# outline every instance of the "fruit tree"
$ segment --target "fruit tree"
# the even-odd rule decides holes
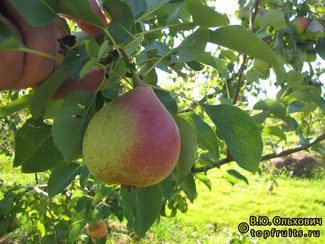
[[[88,0],[9,0],[30,25],[41,27],[60,17],[64,17],[72,31],[59,39],[62,59],[27,48],[4,21],[0,20],[0,51],[13,50],[55,58],[61,64],[37,88],[1,92],[1,152],[10,153],[12,137],[15,141],[13,167],[21,167],[22,173],[50,172],[45,186],[20,188],[17,184],[7,188],[0,202],[0,236],[10,231],[10,221],[17,213],[28,212],[29,220],[39,233],[30,240],[49,242],[76,242],[88,227],[88,235],[97,243],[105,243],[107,237],[105,228],[97,235],[92,226],[114,216],[127,222],[127,228],[141,238],[160,216],[166,216],[167,208],[173,217],[177,211],[187,212],[187,202],[194,202],[197,196],[196,182],[201,181],[211,188],[208,171],[234,161],[243,171],[229,170],[227,180],[232,183],[238,180],[248,181],[243,172],[254,174],[261,171],[262,161],[304,150],[313,150],[325,156],[325,149],[320,142],[325,140],[324,113],[324,67],[321,63],[325,57],[325,5],[323,1],[253,0],[238,0],[238,8],[231,17],[219,11],[220,1],[208,0],[108,0],[98,1],[109,21],[107,25],[92,11]],[[63,98],[54,95],[68,77],[78,80],[97,69],[104,70],[102,80],[94,91],[78,90]],[[77,20],[96,26],[101,30],[99,34],[89,35],[82,31],[73,20]],[[289,134],[301,141],[295,148],[288,148],[285,143]]]

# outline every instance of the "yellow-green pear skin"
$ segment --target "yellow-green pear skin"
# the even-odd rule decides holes
[[[98,111],[91,120],[85,132],[83,143],[83,155],[85,163],[92,174],[101,181],[110,184],[121,184],[125,186],[144,187],[156,184],[165,179],[173,170],[177,163],[180,153],[180,136],[178,128],[172,116],[155,95],[152,88],[147,86],[140,86],[135,88],[109,103]]]

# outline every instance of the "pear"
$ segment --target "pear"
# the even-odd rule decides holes
[[[110,184],[120,184],[127,187],[146,187],[160,182],[166,178],[173,170],[177,163],[180,153],[180,136],[178,128],[172,116],[155,95],[152,88],[148,86],[140,85],[109,103],[98,111],[91,120],[85,132],[83,143],[83,155],[85,163],[92,174],[101,181]]]
[[[98,221],[88,226],[87,231],[88,235],[91,237],[95,239],[99,239],[103,237],[107,234],[107,228],[105,222],[101,219],[98,220]]]
[[[306,28],[308,23],[308,19],[303,17],[296,17],[291,23],[291,25],[295,28],[294,33],[297,34],[302,34]]]
[[[269,70],[271,66],[269,62],[258,59],[254,59],[254,61],[253,66],[256,71],[264,72]]]

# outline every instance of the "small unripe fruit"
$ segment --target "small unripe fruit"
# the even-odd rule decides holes
[[[316,59],[316,52],[311,52],[307,51],[306,53],[305,60],[307,62],[314,62]]]
[[[8,218],[9,220],[9,227],[7,231],[8,232],[12,232],[19,227],[19,223],[20,225],[18,218],[16,217],[10,217]]]
[[[245,7],[241,9],[238,11],[238,17],[239,19],[244,21],[249,20],[250,16],[250,9],[247,7]]]
[[[90,237],[95,239],[99,239],[103,237],[107,234],[107,228],[105,222],[101,219],[98,220],[98,221],[88,226],[87,231],[87,232]]]
[[[254,62],[253,66],[256,71],[264,72],[270,69],[270,63],[267,62],[259,59],[255,59]]]
[[[294,33],[297,34],[302,34],[306,28],[308,23],[308,19],[303,17],[296,17],[291,23],[291,24],[295,29]]]

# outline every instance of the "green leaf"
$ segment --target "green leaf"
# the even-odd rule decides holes
[[[82,231],[83,227],[84,229],[85,223],[82,221],[77,221],[73,223],[71,228],[69,232],[69,239],[70,243],[75,243],[76,238],[79,236]]]
[[[215,27],[229,24],[229,20],[227,16],[223,14],[217,12],[212,8],[208,6],[202,4],[200,0],[185,0],[185,5],[189,12],[192,14],[194,23],[202,27]]]
[[[98,15],[93,12],[90,6],[89,0],[55,0],[57,1],[51,0],[43,0],[43,2],[45,2],[57,13],[59,13],[64,14],[77,19],[84,22],[91,24],[103,29],[105,28],[105,25],[103,21]],[[33,13],[35,13],[34,10]]]
[[[18,38],[11,28],[4,22],[0,19],[0,50],[12,49],[17,50],[25,48],[25,47]]]
[[[48,24],[54,20],[57,16],[43,1],[35,0],[23,0],[25,1],[17,0],[9,0],[24,18],[31,26],[39,27],[44,26]]]
[[[267,110],[268,111],[262,111],[259,113],[251,116],[257,125],[258,125],[264,122],[266,119],[270,114],[271,113]]]
[[[305,105],[305,104],[296,100],[292,102],[288,105],[287,110],[287,114],[288,114],[300,111]]]
[[[70,76],[75,79],[80,79],[81,77],[81,72],[91,59],[87,51],[85,44],[83,42],[83,44],[75,46],[69,50],[65,57],[65,58],[62,63],[64,71]],[[88,70],[92,68],[88,66]]]
[[[93,116],[89,116],[94,113],[94,104],[95,92],[77,91],[68,96],[65,100],[64,104],[58,111],[54,120],[53,127],[52,126],[53,139],[55,144],[62,154],[67,162],[78,159],[82,157],[82,144],[84,133],[89,122],[92,117]]]
[[[106,40],[101,44],[105,46],[101,46],[97,43],[96,38],[89,36],[88,39],[85,40],[85,47],[89,56],[92,58],[96,58],[99,59],[102,57],[106,50],[108,45],[108,40]],[[103,49],[105,50],[102,50]]]
[[[0,218],[4,218],[7,217],[13,208],[14,206],[14,196],[10,197],[6,196],[0,201]]]
[[[222,59],[214,57],[208,52],[202,52],[202,54],[194,60],[211,66],[218,70],[220,73],[225,79],[229,79],[229,75],[227,66],[226,65]]]
[[[248,171],[255,173],[261,161],[263,146],[261,135],[254,121],[247,113],[236,107],[224,104],[218,105],[212,105],[202,104],[201,106],[210,117],[219,130],[223,137],[233,158],[239,166]]]
[[[170,26],[175,25],[181,24],[180,20],[179,19],[179,13],[182,7],[183,6],[181,6],[177,7],[174,11],[175,12],[170,13],[169,16],[166,21],[166,25]]]
[[[152,186],[142,188],[138,188],[129,192],[126,188],[122,190],[122,203],[123,209],[126,214],[125,216],[128,220],[128,227],[134,229],[135,233],[139,238],[143,237],[146,232],[153,224],[157,218],[160,212],[162,204],[162,194],[160,189],[157,184]]]
[[[6,234],[6,233],[8,229],[10,224],[8,219],[4,219],[0,218],[0,237],[1,237]]]
[[[211,180],[208,177],[208,176],[203,173],[197,173],[196,172],[195,177],[204,183],[209,189],[211,192],[212,186]]]
[[[233,186],[238,183],[238,179],[233,176],[229,174],[225,175],[221,177],[223,178],[227,181]]]
[[[304,80],[304,74],[298,73],[298,72],[294,70],[290,70],[287,75],[287,79],[286,80],[288,84],[288,88],[299,86]]]
[[[33,94],[27,94],[29,95],[22,96],[17,99],[18,100],[13,101],[6,105],[1,108],[0,113],[0,118],[4,117],[18,111],[29,107],[31,103],[33,96]]]
[[[110,33],[117,44],[124,42],[133,38],[132,36],[135,32],[135,26],[133,13],[129,5],[126,3],[120,0],[104,0],[103,5],[104,9],[108,12],[111,18],[111,20],[109,30]]]
[[[179,45],[178,50],[178,59],[173,61],[180,62],[187,62],[192,61],[196,58],[202,54],[205,49],[207,43],[209,39],[209,30],[204,28],[200,28],[185,38],[183,42]]]
[[[268,111],[277,117],[283,120],[285,120],[286,116],[286,109],[284,105],[282,103],[275,99],[267,99],[259,101],[254,105],[254,107],[252,108],[266,111]]]
[[[55,70],[52,74],[52,75],[47,78],[36,90],[31,103],[31,113],[35,121],[41,118],[44,114],[46,110],[45,109],[48,101],[52,98],[55,93],[65,80],[66,80],[67,76],[64,72],[62,66],[61,66]]]
[[[232,169],[228,170],[227,169],[227,173],[232,176],[238,179],[244,181],[248,186],[249,184],[248,179],[243,175],[237,171]]]
[[[167,200],[170,200],[173,194],[172,176],[172,174],[171,173],[168,177],[158,184],[160,188],[164,198]]]
[[[22,166],[22,171],[26,173],[41,172],[49,169],[54,167],[60,163],[64,160],[61,154],[54,144],[52,137],[51,130],[51,126],[45,123],[36,123],[33,119],[29,119],[18,131],[16,134],[15,139],[16,146],[15,150],[14,167]]]
[[[308,138],[305,138],[302,134],[300,130],[299,132],[299,137],[302,148],[306,148],[309,144],[309,142]]]
[[[147,9],[147,5],[146,0],[136,0],[138,1],[130,0],[124,0],[124,2],[126,2],[130,7],[132,11],[134,16],[138,15],[138,14],[146,11]]]
[[[40,223],[37,225],[37,230],[41,239],[42,238],[45,236],[45,232],[46,233],[44,224]]]
[[[183,188],[184,192],[189,200],[193,203],[194,199],[195,199],[197,194],[195,180],[193,175],[192,172],[189,172],[188,174],[181,183],[181,187]]]
[[[181,115],[184,116],[188,118],[191,118],[194,122],[197,133],[197,137],[199,142],[206,147],[216,160],[218,158],[219,150],[218,144],[218,140],[216,135],[212,128],[206,123],[203,120],[200,116],[194,113],[185,113]]]
[[[197,149],[197,138],[196,133],[194,129],[185,119],[181,118],[178,116],[173,116],[174,119],[178,127],[180,133],[181,139],[181,150],[177,165],[177,181],[179,184],[181,180],[190,172],[192,167],[193,167],[196,157]]]
[[[283,131],[283,130],[278,127],[274,126],[267,126],[266,128],[265,126],[262,132],[265,133],[276,136],[285,141],[286,141],[286,136]]]
[[[171,114],[177,114],[178,112],[178,108],[176,100],[168,92],[158,89],[154,89],[154,91],[156,95],[160,101],[166,108]]]
[[[56,195],[60,193],[68,186],[69,186],[76,176],[77,175],[79,174],[81,170],[81,166],[78,164],[73,162],[68,164],[64,162],[56,166],[51,173],[48,183],[48,190],[49,198],[53,198]]]
[[[266,61],[274,65],[277,65],[277,60],[273,52],[267,43],[260,39],[253,33],[240,26],[232,25],[221,27],[212,32],[210,29],[210,37],[209,42],[226,47],[233,50],[243,54],[246,54],[252,57]]]
[[[305,104],[303,104],[305,105],[301,108],[293,112],[303,112],[303,113],[308,114],[316,110],[318,106],[318,104],[311,102]],[[289,110],[288,113],[292,113],[292,111]],[[291,105],[290,103],[289,106]],[[298,102],[297,100],[296,102]]]
[[[271,25],[272,26],[277,30],[281,28],[283,28],[287,26],[286,22],[285,21],[285,17],[283,12],[277,9],[270,9],[264,13],[260,21],[260,26],[264,27],[267,26]]]
[[[317,94],[316,92],[312,91],[303,91],[297,89],[287,97],[292,97],[298,100],[299,101],[303,102],[307,101],[311,101],[317,104],[320,108],[324,109],[325,107],[325,102],[324,98]],[[286,96],[284,100],[283,98],[283,102],[286,102],[287,100]]]
[[[107,185],[102,186],[100,189],[99,188],[96,192],[94,198],[93,196],[93,201],[96,206],[101,200],[109,195],[112,191],[112,190],[111,186]]]
[[[64,99],[59,99],[61,100],[51,100],[47,102],[45,112],[42,117],[44,118],[42,119],[53,119],[55,116],[57,111],[62,107],[64,103]]]
[[[126,73],[126,66],[125,61],[121,58],[119,58],[116,62],[113,69],[110,71],[109,76],[109,77],[102,92],[103,96],[109,99],[115,98],[118,94],[118,90],[121,89],[121,83],[120,81],[122,77],[125,77]]]
[[[288,115],[286,113],[286,108],[282,103],[275,99],[266,99],[258,102],[254,105],[253,109],[256,109],[263,110],[264,113],[265,111],[265,115],[272,114],[276,117],[283,120],[284,121],[289,125],[291,130],[294,130],[298,128],[298,125],[296,121]]]

